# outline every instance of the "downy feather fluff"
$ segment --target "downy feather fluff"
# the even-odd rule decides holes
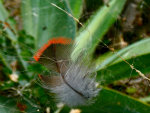
[[[43,65],[48,69],[54,72],[47,76],[43,75],[39,75],[39,79],[42,84],[44,88],[48,89],[51,93],[55,93],[56,94],[56,98],[59,102],[63,102],[69,106],[87,105],[92,102],[93,98],[97,95],[100,90],[96,85],[97,84],[95,80],[96,76],[96,74],[95,69],[92,68],[93,64],[88,60],[84,58],[83,57],[86,52],[82,51],[79,57],[74,61],[69,60],[71,55],[73,45],[71,44],[69,39],[69,44],[67,38],[56,38],[58,39],[53,39],[51,40],[44,46],[40,50],[35,56],[36,60],[37,61]]]
[[[96,76],[96,72],[93,72],[93,70],[89,64],[90,63],[85,62],[85,60],[82,61],[81,59],[75,62],[71,62],[67,67],[64,62],[57,68],[60,68],[60,73],[59,75],[47,76],[43,76],[41,75],[40,77],[45,88],[56,94],[56,99],[59,101],[63,102],[69,106],[87,105],[91,103],[94,97],[96,97],[100,89],[98,88],[97,88],[96,84],[97,84],[95,80]]]

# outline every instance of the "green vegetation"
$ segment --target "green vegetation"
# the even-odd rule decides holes
[[[149,34],[150,20],[150,13],[145,11],[150,8],[149,0],[141,1],[136,3],[139,12],[134,11],[143,19],[142,26],[140,22],[138,23],[139,18],[135,15],[135,21],[133,25],[135,27],[135,31],[130,30],[126,32],[125,28],[126,24],[123,23],[124,15],[128,14],[127,9],[130,5],[129,0],[111,0],[106,3],[100,2],[96,0],[91,1],[89,0],[84,0],[84,2],[77,0],[25,0],[21,0],[21,3],[17,4],[20,8],[15,11],[20,11],[19,13],[11,15],[11,9],[6,5],[15,2],[0,0],[0,113],[9,113],[13,112],[15,113],[24,112],[31,113],[48,112],[49,108],[51,112],[60,113],[70,113],[71,108],[65,106],[57,106],[53,98],[54,94],[50,94],[41,87],[37,80],[37,75],[44,72],[46,68],[42,66],[34,61],[33,56],[36,51],[51,38],[56,37],[67,37],[73,39],[78,45],[72,53],[72,60],[78,57],[80,50],[86,47],[89,57],[93,57],[93,62],[96,62],[97,80],[102,88],[94,103],[88,106],[80,106],[76,108],[81,110],[84,113],[147,113],[150,111],[149,98],[149,92],[143,95],[133,96],[139,89],[132,87],[127,87],[130,85],[120,83],[121,80],[124,81],[131,79],[136,79],[143,78],[130,66],[133,65],[138,70],[148,76],[150,72],[150,39]],[[120,37],[118,36],[126,38],[127,47],[122,47],[112,46],[114,39]],[[70,16],[67,13],[72,14],[75,18],[80,20],[83,22],[83,26],[82,26]],[[83,15],[91,11],[92,11],[92,15],[82,18]],[[66,13],[54,6],[51,3],[55,4],[66,11]],[[123,90],[115,87],[118,86],[126,88]],[[113,48],[112,47],[116,49],[115,52],[108,50]],[[145,80],[148,87],[149,81]],[[130,23],[130,21],[126,18],[125,20]],[[119,30],[115,34],[114,30]],[[107,49],[103,52],[99,50]],[[106,47],[102,49],[101,45]],[[21,18],[18,20],[14,19],[16,18]],[[130,15],[126,17],[130,18]],[[91,2],[93,2],[93,7]],[[144,22],[146,20],[149,22]]]

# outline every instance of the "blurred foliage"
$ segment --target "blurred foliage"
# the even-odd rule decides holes
[[[45,112],[49,113],[49,110],[56,113],[60,112],[65,113],[69,112],[71,108],[64,106],[58,106],[54,99],[54,94],[51,94],[43,89],[37,77],[38,73],[47,73],[47,69],[41,65],[34,61],[32,57],[36,50],[42,46],[48,40],[54,37],[63,36],[75,39],[75,43],[78,43],[78,47],[74,51],[72,56],[76,58],[81,48],[87,48],[89,56],[87,57],[93,57],[93,60],[96,64],[96,68],[98,73],[97,80],[101,85],[102,89],[96,100],[96,102],[89,106],[79,106],[77,108],[86,113],[98,113],[96,112],[105,113],[121,113],[122,111],[125,113],[147,113],[150,109],[150,105],[145,103],[149,101],[149,83],[144,82],[147,86],[148,91],[144,95],[145,97],[139,100],[138,98],[142,98],[136,92],[141,93],[139,88],[143,87],[136,83],[136,87],[129,87],[133,81],[137,81],[138,78],[130,78],[134,76],[138,77],[138,73],[131,69],[127,63],[118,57],[118,55],[120,56],[134,66],[143,73],[148,75],[150,73],[150,69],[149,65],[150,61],[149,57],[150,53],[150,47],[149,43],[150,39],[150,14],[148,10],[150,9],[150,4],[149,0],[107,0],[100,1],[94,0],[93,1],[87,0],[80,1],[66,0],[62,0],[61,2],[53,0],[38,0],[34,1],[30,0],[21,0],[23,1],[15,0],[0,0],[0,112],[5,113],[16,112],[14,113],[25,112],[29,113],[31,112],[36,113],[40,112],[41,113]],[[59,9],[50,4],[54,3],[80,20],[84,23],[84,26],[79,25],[74,19]],[[115,54],[109,51],[108,47],[116,50]],[[136,94],[137,100],[126,95],[131,95]],[[129,80],[127,79],[133,79],[129,82],[124,82]]]

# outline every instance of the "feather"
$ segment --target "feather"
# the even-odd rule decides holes
[[[73,41],[70,39],[62,37],[57,37],[59,38],[54,38],[50,40],[39,49],[33,57],[33,58],[41,64],[45,66],[47,69],[52,70],[58,72],[61,70],[58,70],[57,65],[60,65],[62,62],[67,64],[68,60],[70,56],[68,56],[70,53]]]
[[[90,60],[82,60],[84,59],[82,54],[86,52],[82,52],[81,54],[76,61],[73,61],[69,60],[66,64],[65,57],[70,57],[70,52],[69,54],[65,54],[67,53],[66,50],[68,51],[68,45],[67,45],[60,44],[55,46],[59,46],[59,50],[58,48],[59,52],[57,51],[57,53],[55,52],[51,50],[53,49],[49,49],[51,53],[53,52],[53,55],[48,55],[54,57],[55,55],[55,61],[53,66],[48,66],[48,68],[56,67],[55,68],[55,72],[57,72],[57,74],[55,73],[51,73],[49,76],[39,75],[39,77],[42,83],[44,88],[48,89],[51,92],[56,94],[56,100],[59,101],[63,102],[69,106],[87,105],[93,102],[93,98],[96,97],[100,89],[96,87],[96,82],[95,77],[96,79],[96,74],[94,71],[90,62]],[[58,57],[58,54],[61,50],[62,51],[63,50],[65,55],[63,55]],[[43,64],[46,62],[47,66],[49,62],[44,59],[45,61]],[[61,62],[56,61],[59,59]],[[44,60],[39,60],[42,61]]]

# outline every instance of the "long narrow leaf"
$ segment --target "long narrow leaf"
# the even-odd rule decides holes
[[[61,37],[74,38],[75,36],[75,23],[73,19],[61,10],[58,8],[50,4],[52,3],[63,9],[67,12],[70,12],[70,10],[66,2],[67,1],[61,0],[63,1],[53,0],[22,0],[22,15],[24,28],[27,33],[35,37],[35,44],[37,47],[37,49],[44,45],[49,39],[56,37]]]
[[[83,6],[82,7],[83,1],[84,0],[67,0],[69,4],[74,17],[79,18],[79,17],[81,14]]]
[[[123,94],[118,92],[111,89],[105,88],[103,88],[100,92],[99,96],[97,98],[96,102],[93,104],[89,106],[80,107],[77,109],[81,109],[82,113],[148,113],[149,109],[150,111],[150,106],[139,101],[135,99]],[[62,112],[63,113],[65,113],[69,111],[69,108],[65,107]]]
[[[139,74],[135,72],[135,71],[131,69],[131,67],[127,64],[120,58],[119,59],[118,55],[122,57],[122,58],[126,60],[136,68],[142,72],[145,73],[150,73],[150,54],[150,38],[147,38],[133,44],[119,51],[115,54],[109,57],[102,61],[101,57],[95,62],[97,62],[98,70],[99,68],[98,74],[98,78],[101,82],[102,84],[111,83],[114,81],[125,78],[133,76],[137,76]],[[103,59],[103,56],[102,57]]]
[[[113,24],[120,13],[121,12],[126,1],[127,0],[111,0],[110,4],[109,2],[109,8],[108,6],[104,6],[100,9],[98,10],[89,23],[86,29],[82,31],[76,39],[77,46],[72,54],[72,57],[73,59],[77,57],[82,49],[87,49],[88,53],[92,53],[95,49],[97,45],[104,35],[108,30],[112,24]]]
[[[23,69],[27,69],[27,66],[26,61],[25,63],[21,55],[20,48],[17,41],[17,34],[12,31],[9,27],[6,27],[5,30],[8,36],[7,36],[11,41],[13,46],[16,51],[17,55],[19,59],[22,64],[22,66],[25,68]],[[3,23],[8,22],[9,24],[8,16],[9,18],[9,15],[5,8],[4,7],[1,1],[0,2],[0,21],[5,22]]]

